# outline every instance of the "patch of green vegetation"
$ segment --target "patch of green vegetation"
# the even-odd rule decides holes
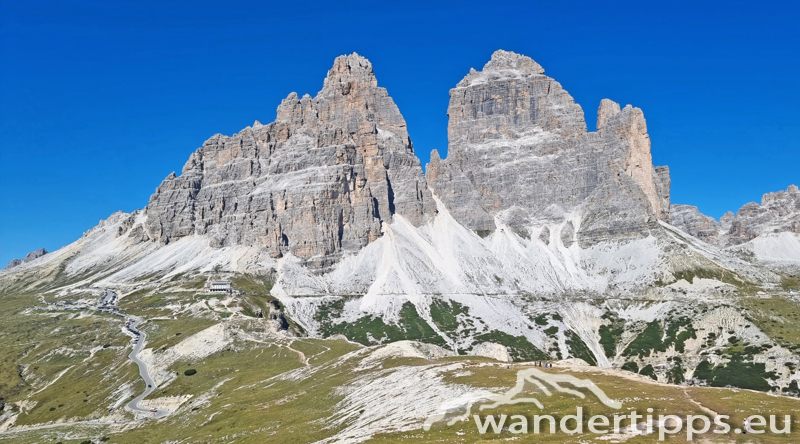
[[[119,331],[121,324],[120,318],[100,312],[86,311],[57,311],[33,310],[25,313],[24,308],[40,305],[35,295],[9,295],[3,297],[3,308],[0,312],[0,344],[0,392],[7,406],[14,402],[25,399],[33,405],[17,418],[16,424],[28,425],[73,418],[93,418],[107,413],[106,406],[120,384],[131,384],[134,390],[140,390],[138,370],[127,358],[130,339]]]
[[[547,360],[551,357],[536,347],[523,336],[514,336],[494,329],[493,331],[479,335],[475,339],[480,342],[492,342],[501,344],[507,347],[509,354],[514,362],[525,362],[539,360]]]
[[[712,387],[725,387],[730,386],[740,388],[767,392],[773,389],[766,380],[776,378],[775,372],[766,372],[764,363],[745,362],[740,355],[735,355],[727,364],[723,365],[713,366],[706,360],[702,361],[695,370],[694,375],[696,378],[704,380]]]
[[[793,300],[779,297],[763,299],[744,298],[739,301],[745,309],[746,317],[762,331],[774,341],[786,348],[793,349],[800,346],[800,305]]]
[[[201,276],[182,283],[181,286],[188,289],[200,290],[204,289],[206,284],[206,278]]]
[[[623,356],[632,356],[637,355],[640,357],[650,356],[651,350],[660,348],[662,345],[661,339],[662,335],[661,327],[658,321],[654,320],[646,325],[645,329],[633,340],[623,352]]]
[[[139,293],[135,296],[132,294],[121,299],[119,305],[122,310],[131,310],[133,309],[149,307],[161,305],[165,305],[167,301],[167,295],[163,294],[154,294],[146,295],[147,292]]]
[[[432,327],[423,319],[419,315],[413,303],[407,302],[401,307],[399,325],[388,325],[379,317],[374,316],[362,318],[352,323],[343,322],[336,324],[326,323],[322,325],[321,330],[322,334],[327,337],[338,334],[343,334],[349,339],[365,345],[372,345],[378,343],[393,342],[401,340],[414,340],[441,345],[445,345],[444,339],[434,331]],[[328,307],[339,312],[343,309],[344,300],[338,300]],[[316,316],[320,317],[319,311]]]
[[[360,412],[356,408],[352,418],[340,425],[332,421],[341,415],[340,403],[355,377],[372,382],[369,392],[382,397],[395,394],[380,381],[401,367],[462,362],[470,369],[457,368],[443,373],[444,381],[503,394],[517,383],[517,372],[526,366],[507,368],[503,365],[479,365],[490,361],[472,357],[450,357],[441,359],[397,358],[383,359],[380,365],[365,369],[357,367],[364,357],[364,353],[344,355],[357,347],[345,341],[295,339],[282,346],[253,343],[237,340],[231,349],[216,353],[190,365],[186,362],[177,363],[169,369],[178,372],[197,367],[198,373],[191,378],[178,378],[152,396],[179,395],[194,395],[181,409],[180,413],[155,421],[149,421],[141,427],[120,427],[92,424],[16,432],[3,437],[8,444],[63,441],[76,444],[82,440],[110,436],[110,442],[129,444],[172,442],[302,443],[326,440],[336,441],[334,435],[353,425]],[[642,412],[653,407],[653,415],[672,414],[682,417],[698,413],[697,402],[721,414],[730,415],[730,424],[738,424],[752,412],[792,412],[800,410],[800,400],[752,392],[703,387],[678,387],[625,378],[588,368],[578,371],[558,367],[542,371],[590,379],[611,398],[625,400],[625,408]],[[460,442],[502,442],[519,438],[505,430],[499,435],[480,435],[473,421],[457,422],[450,427],[443,420],[428,431],[419,429],[376,433],[372,440],[383,443],[433,443]],[[610,417],[619,411],[606,406],[583,388],[577,388],[589,396],[578,398],[571,394],[556,392],[545,399],[547,412],[558,419],[573,413],[578,405],[585,411]],[[545,433],[535,436],[535,441],[552,444],[577,444],[586,442],[586,434]],[[503,406],[485,414],[526,415],[530,420],[531,406],[528,402]],[[767,431],[758,442],[796,442],[793,436],[774,435]],[[274,377],[301,367],[305,376],[278,379]],[[304,366],[297,351],[302,351],[307,358],[322,351],[309,367]],[[631,443],[653,442],[652,436],[631,437]],[[732,433],[717,438],[728,442],[741,438]],[[800,424],[793,414],[792,430]],[[685,442],[679,435],[670,441]],[[64,440],[65,432],[73,439]],[[203,402],[196,402],[204,393]]]
[[[184,371],[184,375],[187,376],[191,376],[196,374],[197,372],[197,370],[192,368],[193,369],[188,369]]]
[[[223,350],[190,365],[199,372],[190,378],[179,378],[164,388],[156,391],[151,397],[211,394],[206,404],[194,405],[180,415],[171,416],[162,421],[112,436],[113,442],[126,443],[164,442],[185,436],[185,442],[224,442],[228,441],[260,443],[281,442],[315,442],[335,434],[342,427],[332,426],[325,420],[337,412],[334,407],[344,396],[338,389],[352,382],[356,361],[351,359],[332,365],[328,363],[358,348],[347,341],[326,341],[306,339],[292,341],[290,347],[239,342],[233,350]],[[301,343],[304,353],[313,350],[317,354],[312,377],[285,380],[278,384],[267,383],[272,377],[304,366],[298,351]],[[189,367],[187,362],[177,362],[169,370],[182,372]]]
[[[559,329],[557,326],[552,326],[544,330],[544,333],[551,337],[553,337],[558,333]]]
[[[327,301],[320,304],[317,308],[315,315],[315,320],[323,324],[330,321],[330,320],[338,317],[343,313],[345,302],[346,302],[344,298],[339,298]]]
[[[475,337],[476,341],[481,342],[493,342],[499,344],[505,345],[511,358],[515,362],[526,362],[551,359],[548,354],[540,350],[523,336],[513,336],[498,330],[493,330],[488,333],[481,334]]]
[[[231,279],[231,284],[234,289],[243,291],[248,295],[267,296],[271,294],[271,291],[274,284],[274,279],[272,275],[242,274],[236,273]]]
[[[685,382],[684,371],[681,364],[679,359],[673,364],[673,366],[667,373],[667,379],[669,383],[677,384],[681,384]]]
[[[795,277],[783,276],[781,279],[781,285],[782,289],[786,291],[793,290],[800,290],[800,281]]]
[[[475,232],[479,237],[484,238],[488,237],[492,232],[492,230],[476,230]]]
[[[543,326],[548,324],[547,314],[542,314],[534,318],[534,322],[538,325],[539,325]]]
[[[629,361],[625,363],[620,367],[624,370],[636,373],[639,373],[639,368],[637,363],[633,361]]]
[[[572,356],[583,360],[592,366],[596,366],[597,362],[595,357],[583,340],[574,332],[570,330],[565,331],[566,343]]]
[[[694,377],[702,380],[709,381],[713,379],[713,366],[706,360],[704,360],[699,363],[694,372]]]
[[[685,349],[685,341],[689,339],[696,339],[696,332],[693,328],[691,318],[683,317],[675,321],[670,322],[667,329],[663,347],[660,351],[665,351],[670,345],[674,344],[676,352],[683,353]]]
[[[179,292],[160,292],[152,293],[145,291],[127,295],[120,299],[119,305],[120,309],[126,313],[146,317],[162,316],[172,312],[167,306],[171,304],[191,301],[195,296],[194,292],[189,292],[185,291]]]
[[[753,286],[746,281],[742,279],[735,273],[717,266],[710,265],[707,267],[698,267],[690,268],[673,272],[673,274],[677,280],[683,279],[692,284],[695,278],[708,279],[714,279],[741,288]]]
[[[646,325],[645,329],[635,338],[623,352],[623,356],[632,356],[637,355],[640,357],[650,356],[652,351],[665,352],[671,345],[675,346],[676,351],[683,352],[685,348],[685,341],[691,338],[696,339],[696,333],[689,318],[683,317],[676,320],[668,321],[666,331],[662,330],[661,323],[657,320],[652,321]]]
[[[788,387],[782,390],[782,393],[787,395],[796,396],[800,396],[800,387],[798,387],[798,381],[796,380],[792,380]]]
[[[452,333],[458,330],[460,325],[458,315],[468,315],[469,311],[467,307],[454,301],[446,301],[435,299],[430,306],[430,311],[431,317],[435,325],[442,331],[448,333]]]
[[[598,332],[600,336],[600,343],[607,357],[612,358],[616,355],[616,347],[618,342],[625,330],[623,321],[613,318],[610,324],[606,325],[601,325]]]
[[[640,374],[644,376],[647,376],[654,380],[658,380],[654,369],[652,365],[648,364],[639,371],[639,375]]]
[[[147,347],[155,349],[161,349],[165,347],[172,347],[186,337],[194,334],[214,325],[217,321],[210,319],[185,316],[182,316],[177,319],[155,320],[146,322],[141,326],[147,333]]]

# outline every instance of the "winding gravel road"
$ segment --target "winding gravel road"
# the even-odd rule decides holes
[[[163,411],[151,412],[150,409],[139,407],[139,403],[146,397],[154,391],[157,387],[150,375],[146,364],[137,356],[143,348],[146,341],[146,333],[135,328],[141,320],[132,316],[127,320],[131,323],[125,327],[136,337],[134,346],[128,358],[138,366],[140,375],[146,385],[143,393],[136,397],[127,404],[127,408],[135,412],[145,413],[147,417],[154,418],[159,418],[168,415],[170,411]],[[103,309],[112,311],[125,319],[126,317],[113,306],[117,299],[117,294],[113,290],[105,289],[104,295],[100,298],[99,305]]]
[[[157,388],[155,383],[149,374],[146,364],[139,359],[138,355],[144,346],[147,334],[136,329],[136,325],[139,323],[139,319],[131,318],[128,329],[136,335],[137,339],[133,349],[127,357],[138,366],[140,375],[146,385],[144,392],[128,403],[127,406],[130,410],[140,412],[147,413],[149,417],[158,418],[166,416],[169,412],[162,410],[156,412],[152,412],[148,409],[139,407],[140,402]]]

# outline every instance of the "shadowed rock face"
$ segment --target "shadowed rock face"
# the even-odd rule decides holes
[[[180,177],[169,175],[151,197],[146,224],[149,236],[165,243],[193,234],[210,235],[213,246],[250,245],[264,247],[274,258],[289,253],[305,260],[309,266],[323,270],[335,262],[343,252],[356,251],[381,236],[381,222],[390,222],[398,214],[418,226],[435,213],[435,206],[407,132],[405,121],[386,90],[378,86],[370,62],[357,54],[337,57],[317,97],[290,95],[278,106],[276,121],[267,125],[255,124],[230,137],[215,135],[191,156]]]
[[[760,204],[753,202],[747,203],[738,210],[736,214],[729,212],[723,215],[718,222],[714,218],[701,214],[697,207],[686,205],[672,205],[671,223],[684,231],[709,243],[724,247],[742,244],[764,234],[785,232],[800,233],[800,193],[797,186],[791,185],[787,190],[764,194]]]
[[[646,232],[660,219],[669,219],[669,170],[665,167],[653,168],[649,139],[642,110],[628,106],[624,108],[609,100],[603,100],[598,111],[598,132],[588,132],[582,109],[558,82],[544,74],[544,69],[530,58],[510,52],[496,51],[481,72],[473,69],[450,93],[448,158],[443,160],[435,150],[426,171],[428,182],[458,221],[475,231],[492,231],[497,215],[517,231],[524,232],[524,226],[534,221],[557,222],[577,210],[583,220],[578,231],[578,239],[583,246],[605,239],[636,236]]]

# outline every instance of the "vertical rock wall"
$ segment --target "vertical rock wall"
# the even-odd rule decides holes
[[[191,156],[180,177],[172,174],[158,187],[148,206],[147,228],[151,237],[167,243],[192,234],[209,235],[214,246],[252,245],[264,248],[275,258],[290,253],[305,260],[312,267],[325,270],[344,252],[358,250],[381,235],[381,222],[391,222],[396,213],[418,226],[435,213],[435,206],[409,137],[404,119],[384,88],[378,87],[370,62],[357,54],[337,58],[317,97],[290,95],[278,106],[276,121],[267,125],[255,124],[230,137],[215,135]]]

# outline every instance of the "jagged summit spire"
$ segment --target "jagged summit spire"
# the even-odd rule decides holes
[[[543,67],[535,61],[529,57],[509,51],[501,50],[497,50],[492,55],[490,61],[485,64],[482,71],[478,71],[471,67],[469,72],[456,87],[466,87],[474,84],[478,84],[501,79],[528,79],[536,77],[543,76],[545,71]]]
[[[541,65],[529,57],[510,51],[499,49],[492,54],[491,59],[483,68],[484,71],[501,70],[518,70],[528,74],[532,74],[539,75],[544,74],[545,70]]]
[[[374,74],[371,62],[364,57],[355,52],[349,55],[342,55],[335,58],[332,68],[327,73],[322,89],[318,92],[317,97],[346,96],[351,94],[355,91],[364,90],[377,87],[377,80]],[[282,102],[278,109],[278,120],[286,120],[286,112],[291,113],[293,108],[301,100],[296,92],[291,92]],[[314,99],[306,93],[302,98],[303,101],[309,102]]]
[[[603,128],[608,120],[614,116],[618,115],[621,111],[621,108],[619,104],[609,99],[602,99],[599,106],[598,110],[597,121],[596,125],[597,131],[602,131]]]
[[[390,223],[396,214],[417,227],[435,214],[436,207],[411,144],[404,118],[386,90],[378,86],[370,63],[366,58],[354,53],[336,58],[319,93],[313,97],[292,92],[277,107],[276,121],[226,137],[213,137],[188,160],[181,177],[168,177],[151,198],[146,223],[149,237],[165,244],[192,235],[209,236],[211,246],[256,246],[275,259],[290,254],[317,270],[326,271],[346,253],[355,252],[380,237],[382,223]]]
[[[328,72],[324,82],[322,92],[329,90],[333,90],[341,93],[347,95],[351,88],[367,86],[376,87],[377,83],[371,62],[364,57],[354,52],[349,55],[342,55],[336,58],[332,67]]]

